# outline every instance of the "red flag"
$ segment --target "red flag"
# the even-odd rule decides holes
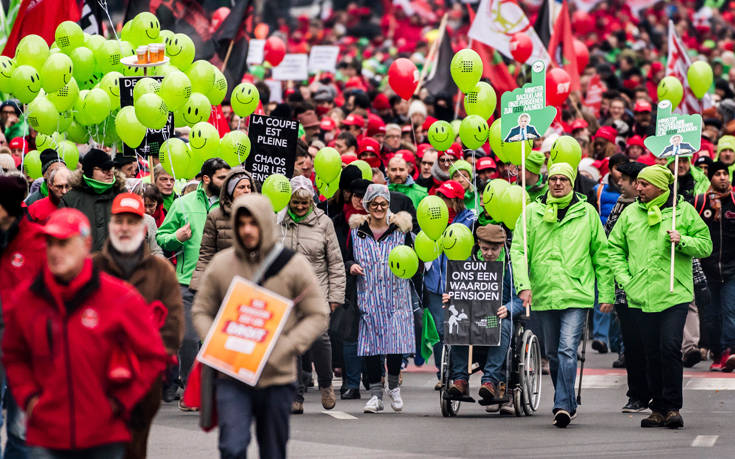
[[[551,58],[551,64],[563,68],[569,75],[571,79],[571,90],[576,91],[580,90],[580,85],[579,70],[577,67],[577,60],[573,42],[573,35],[571,29],[571,23],[568,10],[567,1],[563,0],[561,11],[560,11],[556,19],[549,43],[548,52]]]
[[[223,113],[221,104],[216,106],[214,106],[209,119],[208,122],[214,126],[215,126],[218,131],[220,138],[230,131],[229,125]]]
[[[676,113],[692,114],[697,113],[701,113],[703,109],[712,105],[712,100],[706,93],[701,102],[693,93],[688,83],[687,73],[691,62],[685,46],[678,35],[671,20],[669,20],[668,53],[665,76],[675,76],[682,84],[684,92],[683,98],[679,105],[675,110]]]
[[[606,89],[604,84],[601,80],[599,74],[595,74],[589,81],[585,98],[582,102],[582,105],[593,110],[595,117],[599,117],[601,107],[602,95]]]
[[[23,37],[32,34],[40,35],[49,45],[54,42],[56,27],[62,22],[68,20],[76,22],[80,19],[81,13],[76,2],[65,0],[22,0],[16,19],[2,54],[9,57],[13,57],[19,42]]]

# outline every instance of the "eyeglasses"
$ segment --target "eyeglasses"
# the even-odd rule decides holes
[[[385,139],[397,138],[400,138],[400,135],[390,134],[392,135],[387,135],[386,134]]]
[[[569,182],[569,180],[567,177],[559,176],[553,176],[553,177],[548,178],[549,182]]]
[[[69,190],[72,188],[71,185],[67,184],[63,184],[65,185],[51,185],[50,187],[57,190]]]
[[[15,111],[11,109],[12,110],[3,110],[1,113],[5,115],[15,114],[16,113]]]
[[[432,166],[434,163],[435,162],[426,161],[422,161],[421,160],[420,165]]]
[[[448,157],[450,158],[440,158],[437,160],[441,163],[446,164],[451,164],[453,163],[455,159],[452,157]]]
[[[386,202],[379,203],[375,202],[372,202],[368,204],[368,208],[372,210],[383,209],[384,209],[388,208],[389,204]]]

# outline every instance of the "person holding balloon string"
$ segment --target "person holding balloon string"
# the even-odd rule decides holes
[[[477,209],[480,204],[476,190],[473,181],[473,167],[469,162],[460,159],[456,161],[450,166],[449,171],[450,179],[459,183],[460,183],[465,192],[464,195],[464,201],[465,207],[477,215]]]

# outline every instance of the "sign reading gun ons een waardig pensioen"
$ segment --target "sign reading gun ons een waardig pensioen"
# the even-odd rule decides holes
[[[252,146],[252,150],[246,162],[246,167],[253,175],[254,180],[261,185],[269,175],[279,173],[289,178],[293,177],[296,150],[298,138],[298,121],[253,114],[250,119],[249,136]]]

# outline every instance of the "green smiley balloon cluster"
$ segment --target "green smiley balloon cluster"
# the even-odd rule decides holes
[[[483,205],[486,211],[493,220],[504,223],[509,229],[513,230],[519,217],[522,212],[522,203],[524,199],[529,203],[530,199],[526,191],[521,186],[509,183],[502,179],[493,179],[487,184],[483,194]]]

